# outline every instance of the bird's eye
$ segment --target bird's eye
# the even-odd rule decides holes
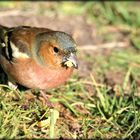
[[[53,48],[55,53],[58,53],[59,51],[60,50],[56,47]]]

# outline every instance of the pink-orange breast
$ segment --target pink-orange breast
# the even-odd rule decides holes
[[[56,68],[52,68],[48,66],[40,66],[33,61],[34,60],[28,59],[24,60],[23,58],[23,60],[19,60],[12,64],[11,64],[6,60],[3,61],[4,64],[2,64],[5,71],[8,75],[10,75],[13,80],[18,83],[26,87],[31,88],[44,89],[53,88],[65,82],[70,76],[72,74],[73,68],[67,68],[67,69],[63,67]],[[7,62],[4,62],[5,61]]]

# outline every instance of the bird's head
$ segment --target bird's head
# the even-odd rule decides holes
[[[63,32],[57,31],[48,31],[50,32],[45,32],[37,34],[36,37],[34,41],[34,46],[33,44],[32,50],[33,56],[40,65],[45,66],[53,66],[59,68],[59,67],[63,67],[70,68],[68,67],[78,68],[78,64],[76,54],[76,44],[72,37],[69,35]]]

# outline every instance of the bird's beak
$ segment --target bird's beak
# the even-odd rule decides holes
[[[68,57],[64,56],[62,60],[62,65],[68,67],[73,67],[77,69],[78,69],[78,64],[76,55],[74,53],[70,53],[70,55]]]

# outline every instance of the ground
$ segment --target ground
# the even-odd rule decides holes
[[[115,138],[121,139],[124,138],[139,138],[140,123],[140,113],[139,109],[140,105],[140,79],[139,81],[140,75],[139,71],[140,67],[139,42],[139,3],[135,2],[129,3],[125,2],[120,5],[119,2],[113,3],[106,2],[102,3],[92,2],[41,2],[0,2],[0,24],[11,27],[13,26],[24,25],[51,28],[51,29],[64,31],[72,35],[77,44],[77,53],[79,64],[79,69],[75,70],[71,78],[63,85],[51,90],[47,90],[46,93],[51,103],[53,103],[54,107],[49,107],[44,103],[44,99],[39,96],[37,91],[27,90],[23,89],[15,90],[10,89],[7,85],[1,84],[0,93],[0,138],[74,138],[72,139],[81,138],[100,138],[104,139]],[[1,82],[5,81],[6,77],[1,70]],[[136,9],[132,9],[134,5]]]

